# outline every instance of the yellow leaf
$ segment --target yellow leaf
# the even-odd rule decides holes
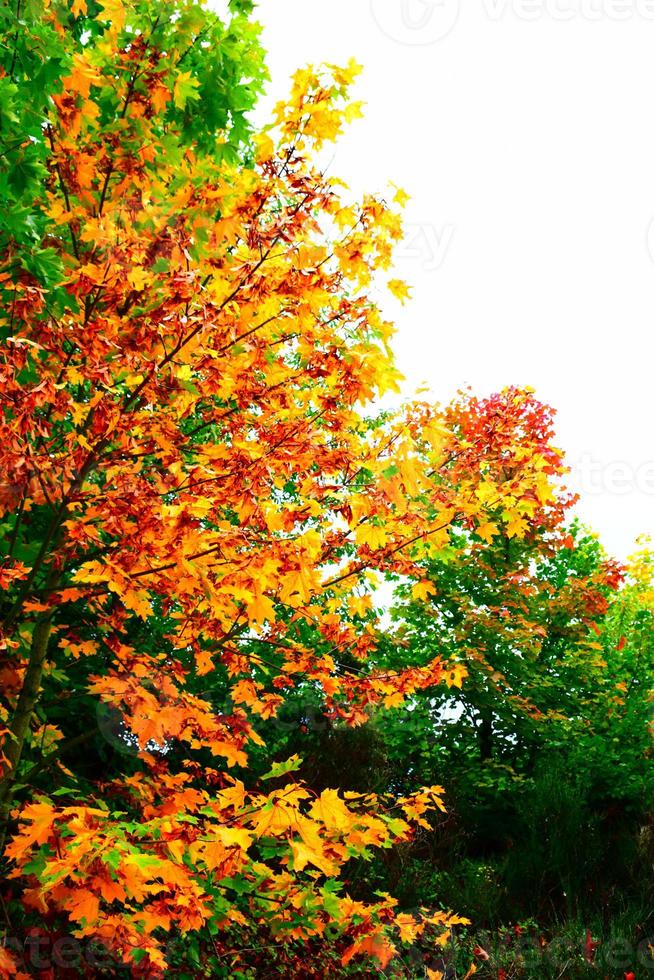
[[[133,267],[130,271],[127,278],[129,282],[134,288],[135,290],[140,291],[147,285],[149,278],[144,269],[140,267]]]
[[[395,917],[395,924],[398,928],[401,941],[411,943],[424,930],[424,926],[415,919],[412,915],[405,913],[401,913]]]
[[[377,526],[367,522],[361,525],[356,529],[355,536],[356,542],[361,545],[367,545],[374,550],[381,548],[388,542],[388,533],[385,528]]]
[[[104,13],[98,17],[99,20],[110,23],[112,31],[116,33],[120,32],[124,26],[126,17],[124,6],[121,0],[101,0]]]
[[[490,543],[499,532],[497,525],[491,522],[486,521],[479,524],[476,530],[477,535],[482,538],[485,542]]]
[[[403,189],[398,187],[394,195],[393,200],[396,203],[401,207],[405,207],[406,204],[410,198],[410,195]]]
[[[497,487],[492,483],[488,481],[484,481],[475,489],[475,494],[479,501],[483,504],[487,503],[497,497],[499,493]]]
[[[280,836],[293,826],[294,821],[297,815],[294,811],[275,802],[267,806],[257,814],[253,820],[253,829],[256,836]]]
[[[309,811],[311,816],[322,821],[327,829],[341,831],[350,829],[355,821],[356,817],[348,808],[339,797],[337,791],[332,789],[324,789]]]
[[[388,281],[387,286],[389,290],[403,305],[410,297],[410,290],[406,283],[398,279],[393,279]]]
[[[518,515],[512,515],[511,519],[507,524],[507,535],[510,537],[514,537],[523,538],[528,528],[526,521]]]
[[[125,607],[135,612],[142,620],[147,620],[152,614],[152,608],[149,599],[148,593],[143,590],[127,591],[122,597]]]
[[[252,836],[245,828],[239,827],[219,826],[214,829],[226,848],[233,848],[238,847],[246,851],[251,845],[253,840]]]
[[[460,689],[462,687],[463,681],[468,674],[467,670],[464,666],[459,664],[452,667],[443,673],[443,678],[446,684],[450,688],[455,687]]]
[[[363,69],[362,65],[357,62],[354,58],[350,58],[349,62],[345,68],[331,65],[329,66],[332,71],[335,82],[340,85],[347,86],[351,84],[355,77],[359,75]]]
[[[276,619],[275,609],[272,600],[262,592],[257,590],[253,599],[247,605],[248,620],[253,623],[260,625],[267,621],[272,622]]]
[[[413,585],[412,594],[413,598],[426,601],[430,595],[436,595],[436,589],[432,582],[427,579]]]
[[[308,567],[302,566],[296,570],[291,571],[284,575],[282,581],[281,600],[292,605],[297,605],[298,602],[305,602],[310,599],[313,591],[311,577]]]
[[[261,133],[256,136],[254,140],[256,151],[256,158],[258,163],[261,163],[272,158],[274,156],[275,148],[272,140],[266,133]]]
[[[103,80],[97,68],[89,64],[83,54],[76,54],[73,58],[73,66],[69,76],[65,79],[64,83],[67,91],[74,93],[79,93],[84,99],[88,99],[92,85],[100,85]]]
[[[331,877],[337,875],[339,870],[338,865],[334,860],[327,857],[322,850],[318,850],[308,846],[301,839],[297,838],[291,841],[291,848],[293,855],[293,862],[294,870],[299,871],[303,870],[308,863],[312,864],[320,870],[327,876]]]
[[[344,116],[347,123],[351,122],[355,119],[362,118],[363,114],[363,107],[364,103],[360,101],[349,103],[345,109]]]

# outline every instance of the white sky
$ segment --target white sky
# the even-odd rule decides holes
[[[354,123],[339,144],[331,170],[349,182],[354,191],[385,191],[390,179],[412,194],[406,213],[410,233],[397,261],[397,274],[412,283],[414,300],[403,308],[384,293],[381,306],[399,324],[394,348],[410,389],[425,380],[441,402],[465,385],[484,395],[512,383],[534,386],[539,397],[557,407],[557,438],[574,470],[569,484],[584,495],[578,511],[615,555],[625,558],[639,532],[654,533],[653,341],[654,299],[654,185],[654,0],[465,0],[353,0],[264,0],[258,8],[272,77],[270,102],[285,96],[292,71],[308,62],[358,60],[365,69],[353,95],[366,101],[365,118]]]

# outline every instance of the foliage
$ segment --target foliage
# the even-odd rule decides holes
[[[517,541],[498,536],[486,543],[458,531],[451,535],[452,547],[427,565],[431,588],[400,584],[394,612],[395,624],[376,649],[374,659],[388,668],[406,659],[431,658],[436,650],[462,658],[469,673],[460,690],[431,689],[412,695],[409,711],[376,710],[362,740],[324,726],[310,703],[283,727],[284,746],[303,755],[308,780],[318,787],[341,765],[348,784],[407,792],[428,778],[447,786],[447,810],[398,851],[347,873],[355,895],[379,888],[390,889],[407,912],[421,905],[460,908],[474,921],[470,933],[438,955],[419,939],[400,956],[410,977],[427,968],[465,973],[472,959],[481,976],[539,977],[552,975],[593,976],[603,964],[609,977],[618,947],[626,967],[650,969],[652,878],[651,816],[654,794],[651,770],[652,627],[652,557],[646,545],[623,570],[607,560],[596,539],[574,524],[527,533]],[[597,955],[590,964],[583,949],[588,928],[595,938]],[[492,951],[488,961],[473,955],[475,947]]]
[[[1,11],[0,281],[1,611],[0,786],[5,934],[0,975],[41,975],[43,958],[63,937],[76,943],[75,975],[217,977],[371,975],[440,977],[457,957],[476,958],[453,907],[495,930],[538,913],[580,915],[590,879],[637,894],[625,870],[634,854],[644,867],[649,845],[641,830],[651,807],[652,561],[645,549],[624,575],[592,538],[566,523],[571,500],[561,485],[564,460],[553,444],[553,415],[529,390],[510,388],[483,400],[465,392],[446,408],[418,401],[380,412],[375,400],[397,387],[389,324],[372,298],[382,282],[401,300],[408,290],[390,271],[405,193],[352,201],[343,183],[319,168],[320,153],[360,111],[347,94],[359,66],[303,69],[269,128],[253,137],[247,117],[266,76],[249,0],[232,0],[226,19],[195,2],[21,0]],[[386,578],[396,584],[396,607],[388,626],[375,588]],[[49,959],[49,976],[68,967]],[[617,873],[608,857],[623,852]]]
[[[314,791],[292,776],[296,763],[268,757],[258,727],[277,714],[288,692],[311,689],[331,722],[359,726],[377,705],[396,708],[416,692],[438,684],[460,686],[465,670],[438,655],[390,671],[368,662],[380,635],[371,595],[377,572],[422,578],[422,561],[447,547],[452,526],[496,528],[518,537],[552,491],[561,462],[540,439],[523,438],[512,421],[532,404],[529,393],[507,391],[498,409],[507,415],[506,439],[485,438],[479,406],[470,398],[458,407],[469,428],[452,428],[447,412],[420,402],[371,418],[364,406],[397,382],[388,343],[392,330],[369,296],[374,275],[388,267],[401,220],[383,200],[346,201],[339,181],[316,170],[311,158],[358,110],[345,97],[356,68],[299,71],[288,103],[278,106],[273,128],[238,156],[248,131],[244,115],[263,79],[255,32],[236,3],[229,25],[196,4],[94,3],[77,0],[5,12],[6,129],[25,176],[6,185],[10,205],[3,240],[2,405],[3,771],[0,787],[9,876],[8,915],[46,943],[65,932],[102,948],[133,975],[157,975],[169,969],[232,976],[253,971],[266,946],[288,947],[285,972],[306,976],[316,958],[311,940],[328,936],[342,968],[364,954],[387,966],[400,943],[434,932],[442,943],[459,919],[440,909],[397,916],[388,894],[353,900],[337,883],[344,864],[409,840],[442,805],[439,785],[395,793]],[[389,278],[390,290],[402,296],[404,285]]]
[[[480,976],[560,976],[623,975],[621,971],[651,969],[653,873],[652,869],[651,816],[654,799],[651,729],[654,661],[651,552],[645,546],[621,572],[606,559],[596,539],[573,525],[556,551],[544,551],[544,541],[524,539],[513,545],[508,577],[503,555],[490,547],[482,561],[458,554],[430,568],[435,591],[428,602],[410,600],[410,588],[401,589],[407,601],[395,609],[399,640],[429,656],[436,646],[470,650],[466,663],[470,674],[455,700],[437,690],[415,695],[411,721],[389,713],[377,721],[383,731],[386,783],[405,787],[431,773],[447,786],[448,815],[432,833],[414,841],[404,856],[400,901],[411,907],[417,899],[454,905],[472,917],[475,927],[457,955],[460,968],[475,945],[495,950],[489,961],[475,959]],[[590,963],[583,949],[588,929],[596,939],[596,954]],[[533,924],[517,945],[513,927],[528,920]],[[388,638],[385,662],[392,661],[396,647]],[[513,603],[510,617],[503,616],[508,602]],[[524,586],[516,596],[515,582]]]

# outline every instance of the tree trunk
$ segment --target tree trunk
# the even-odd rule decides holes
[[[0,781],[0,819],[5,822],[11,805],[11,798],[17,770],[35,706],[40,692],[44,666],[52,624],[52,614],[37,620],[33,634],[29,659],[22,687],[9,729],[14,738],[8,738],[4,752],[6,759],[6,767],[4,776]]]
[[[483,712],[481,716],[481,720],[478,727],[480,755],[482,761],[486,761],[492,757],[492,715],[488,712]]]

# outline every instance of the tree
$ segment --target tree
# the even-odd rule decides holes
[[[392,329],[369,296],[372,279],[388,267],[402,221],[381,198],[346,201],[339,181],[322,173],[312,159],[358,110],[345,96],[357,66],[298,72],[290,98],[249,152],[245,115],[263,79],[255,31],[237,2],[229,25],[195,3],[94,3],[76,0],[4,15],[5,160],[24,175],[4,182],[11,207],[2,234],[2,473],[3,771],[0,789],[9,873],[8,910],[42,950],[67,931],[85,944],[79,972],[120,964],[134,975],[159,975],[176,967],[223,977],[254,969],[274,942],[286,975],[310,975],[312,957],[328,956],[344,967],[361,954],[389,964],[397,943],[430,932],[443,938],[458,918],[443,912],[396,918],[390,896],[360,903],[339,892],[338,875],[346,861],[408,839],[442,801],[437,785],[409,794],[312,793],[292,776],[297,759],[279,761],[257,779],[248,767],[248,751],[261,742],[257,729],[298,685],[312,686],[328,716],[361,725],[375,704],[394,706],[433,684],[460,685],[465,671],[440,657],[388,671],[366,664],[378,638],[372,591],[379,572],[423,579],[422,558],[446,548],[452,521],[521,533],[521,516],[548,495],[559,463],[537,446],[530,452],[452,430],[446,413],[421,402],[381,416],[365,406],[397,381],[388,344]],[[509,415],[530,396],[513,391],[503,401]],[[9,975],[18,968],[5,950],[0,965]],[[390,278],[388,288],[403,297],[404,284]]]
[[[651,556],[646,548],[624,568],[607,558],[597,539],[576,524],[561,524],[535,512],[521,539],[498,533],[488,541],[459,531],[456,545],[425,568],[432,587],[413,598],[411,585],[400,585],[394,611],[395,625],[376,652],[376,664],[392,669],[400,659],[428,660],[438,648],[446,658],[456,652],[469,672],[461,692],[417,691],[410,712],[377,717],[376,727],[383,731],[384,776],[378,787],[408,792],[415,783],[436,779],[448,787],[449,828],[413,849],[414,871],[403,873],[404,894],[430,896],[435,888],[486,927],[536,917],[543,925],[556,915],[617,915],[619,900],[647,904],[652,884],[643,847],[654,797],[651,769],[651,694],[654,684],[652,652]]]

